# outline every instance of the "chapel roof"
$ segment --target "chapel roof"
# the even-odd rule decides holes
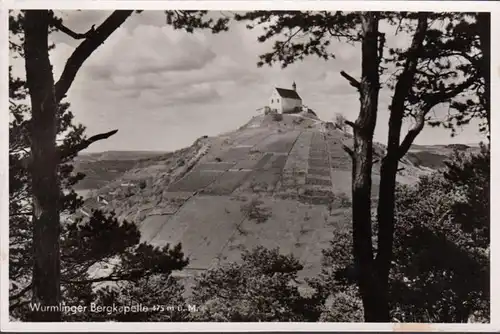
[[[277,91],[280,96],[284,98],[288,98],[302,100],[301,98],[295,90],[286,89],[282,88],[276,88]]]

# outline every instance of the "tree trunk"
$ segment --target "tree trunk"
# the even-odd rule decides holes
[[[389,274],[391,265],[394,228],[395,189],[396,185],[396,177],[398,164],[398,160],[392,159],[384,159],[381,165],[380,174],[379,198],[377,211],[378,231],[378,242],[376,262],[377,274],[377,280],[379,283],[379,308],[380,316],[386,322],[390,322],[389,289]]]
[[[24,26],[25,40],[24,44],[27,86],[29,91],[31,101],[32,119],[30,131],[31,149],[31,163],[30,168],[32,185],[33,207],[33,254],[32,303],[44,306],[58,306],[60,302],[60,255],[59,240],[60,232],[59,209],[59,188],[57,174],[58,165],[56,153],[56,115],[57,105],[54,93],[54,83],[51,64],[49,59],[48,42],[49,14],[47,10],[27,10],[25,14]],[[33,313],[33,321],[61,321],[61,313],[56,310],[42,311]]]
[[[396,179],[399,161],[408,149],[400,146],[401,131],[405,108],[405,101],[413,84],[420,53],[427,30],[428,13],[419,13],[418,24],[409,49],[403,70],[396,84],[393,98],[391,102],[388,135],[387,152],[381,163],[379,194],[377,213],[378,230],[377,253],[375,263],[379,295],[378,315],[380,320],[386,322],[390,322],[389,279],[389,273],[391,268],[394,227],[395,199]],[[410,140],[411,135],[404,139]],[[423,126],[424,118],[420,120]],[[421,128],[416,126],[416,130]]]
[[[360,96],[360,113],[353,127],[354,141],[352,156],[353,161],[352,178],[353,248],[356,267],[358,268],[358,283],[363,302],[365,321],[369,322],[378,321],[377,312],[379,303],[373,267],[373,253],[371,223],[371,182],[373,147],[373,137],[377,114],[379,86],[379,58],[377,53],[378,47],[378,26],[379,22],[378,13],[370,12],[362,14],[362,78],[359,86]]]

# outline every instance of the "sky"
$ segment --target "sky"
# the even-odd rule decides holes
[[[259,30],[248,30],[243,23],[233,23],[228,31],[215,35],[208,31],[198,31],[191,34],[167,26],[163,11],[145,11],[139,14],[135,13],[98,48],[83,65],[66,97],[76,120],[86,126],[88,136],[118,128],[118,133],[108,139],[94,143],[87,151],[136,150],[170,151],[191,145],[196,139],[204,135],[215,135],[236,129],[261,112],[256,109],[265,106],[274,87],[290,88],[294,80],[304,104],[313,109],[323,121],[331,121],[339,111],[348,119],[355,120],[359,111],[358,93],[338,74],[342,70],[357,78],[360,74],[360,47],[333,41],[332,46],[336,59],[326,61],[311,57],[283,69],[277,64],[272,67],[257,68],[258,55],[271,50],[271,43],[258,43]],[[449,130],[426,127],[416,139],[415,144],[427,145],[457,143],[476,143],[483,139],[474,123],[462,129],[457,137],[451,138]],[[93,25],[102,23],[111,12],[86,10],[57,12],[63,19],[66,26],[77,32],[85,32]],[[57,46],[51,53],[55,81],[59,77],[68,58],[80,42],[60,32],[54,32],[50,38]],[[375,141],[386,143],[388,110],[391,93],[387,89],[380,92],[379,114],[375,134]],[[406,46],[409,41],[407,36],[387,34],[388,45]],[[24,77],[24,63],[13,61],[15,73]],[[412,124],[406,121],[403,132]],[[442,115],[444,111],[437,109],[436,116]]]

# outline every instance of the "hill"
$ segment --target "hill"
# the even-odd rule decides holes
[[[147,163],[147,161],[154,160],[154,158],[162,156],[166,152],[148,151],[108,151],[96,153],[80,153],[74,160],[75,171],[84,173],[87,177],[75,185],[74,189],[82,194],[87,190],[97,189],[104,186],[109,182],[119,177],[125,172],[133,168],[139,162]]]
[[[143,240],[158,245],[181,242],[184,250],[190,259],[188,274],[204,270],[220,262],[238,260],[241,250],[259,245],[267,247],[279,247],[283,253],[294,253],[305,265],[303,275],[312,276],[320,270],[321,250],[328,246],[332,233],[350,224],[351,161],[342,148],[342,144],[353,145],[351,136],[337,129],[333,129],[320,120],[302,115],[285,115],[281,118],[274,115],[262,115],[253,118],[238,130],[215,137],[201,137],[191,146],[175,152],[154,154],[148,157],[130,154],[120,155],[126,159],[107,160],[98,155],[92,155],[95,162],[77,165],[95,171],[97,187],[85,204],[87,210],[97,207],[106,210],[114,210],[120,218],[133,221],[140,227]],[[402,160],[398,181],[407,184],[415,183],[419,176],[430,172],[439,166],[444,154],[415,149]],[[373,195],[377,195],[379,178],[377,162],[373,175]],[[384,151],[384,145],[375,144],[375,155],[381,157]],[[94,199],[99,194],[107,201],[99,203]]]

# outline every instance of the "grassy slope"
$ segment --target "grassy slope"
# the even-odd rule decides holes
[[[242,249],[258,245],[269,247],[279,246],[283,252],[292,252],[306,264],[304,272],[306,276],[314,275],[319,269],[321,250],[327,246],[331,235],[348,224],[350,220],[350,164],[338,140],[350,146],[350,136],[333,131],[327,138],[331,158],[333,190],[337,195],[347,194],[347,198],[332,202],[332,205],[316,205],[277,196],[271,196],[265,192],[258,193],[242,185],[239,192],[214,196],[206,195],[204,191],[193,193],[176,190],[169,192],[169,186],[191,170],[194,175],[202,164],[235,164],[234,169],[246,168],[254,162],[260,160],[265,153],[280,147],[279,143],[298,129],[309,131],[318,126],[317,122],[309,119],[299,122],[294,117],[285,117],[283,121],[277,123],[268,117],[254,117],[251,121],[237,130],[220,136],[200,139],[192,146],[175,152],[146,157],[139,152],[134,157],[134,152],[120,153],[93,154],[86,160],[81,158],[79,168],[94,177],[87,185],[99,187],[97,193],[105,195],[110,201],[106,208],[115,210],[119,216],[138,223],[141,229],[143,240],[157,244],[182,242],[183,248],[191,260],[189,268],[195,271],[211,265],[215,261],[226,261],[237,260]],[[453,151],[447,146],[415,148],[407,158],[414,165],[440,167],[444,158]],[[257,222],[245,213],[245,208],[258,198],[269,211],[269,218],[263,222]],[[248,144],[255,145],[248,154],[233,156],[226,151],[244,149]],[[378,178],[378,166],[374,166],[374,193],[377,194]],[[418,174],[421,168],[405,163],[406,171]],[[223,183],[214,183],[211,187],[225,188],[232,179],[225,178]],[[265,170],[259,174],[265,182],[267,177],[273,177],[271,170]],[[298,145],[292,146],[299,152],[308,147],[297,140]],[[196,160],[206,145],[210,147],[200,161]],[[376,156],[382,155],[384,147],[376,144]],[[134,188],[122,187],[121,182],[134,182]],[[272,133],[276,140],[270,141],[263,135]],[[414,175],[401,175],[409,180],[415,180]],[[228,173],[235,177],[245,171]],[[296,168],[300,167],[302,161],[296,160]],[[190,166],[193,160],[195,164],[192,170]],[[295,155],[293,149],[288,156]],[[194,177],[190,182],[198,182]],[[254,154],[257,160],[251,160]]]
[[[75,171],[86,174],[85,179],[80,182],[75,186],[75,190],[91,190],[98,189],[121,176],[127,171],[131,170],[138,167],[146,167],[166,158],[171,154],[175,154],[179,152],[168,153],[157,151],[106,151],[108,152],[90,153],[83,153],[78,156],[75,161]],[[437,169],[444,166],[443,162],[453,153],[454,145],[414,145],[406,156],[414,165]],[[473,152],[479,151],[477,147],[470,147],[466,150]]]
[[[79,155],[75,160],[75,172],[79,172],[83,173],[87,176],[73,188],[76,190],[82,190],[97,189],[102,187],[113,180],[117,179],[127,171],[132,169],[139,164],[146,165],[154,163],[154,161],[163,157],[169,154],[164,152],[144,151],[107,151],[96,153],[84,153]]]

